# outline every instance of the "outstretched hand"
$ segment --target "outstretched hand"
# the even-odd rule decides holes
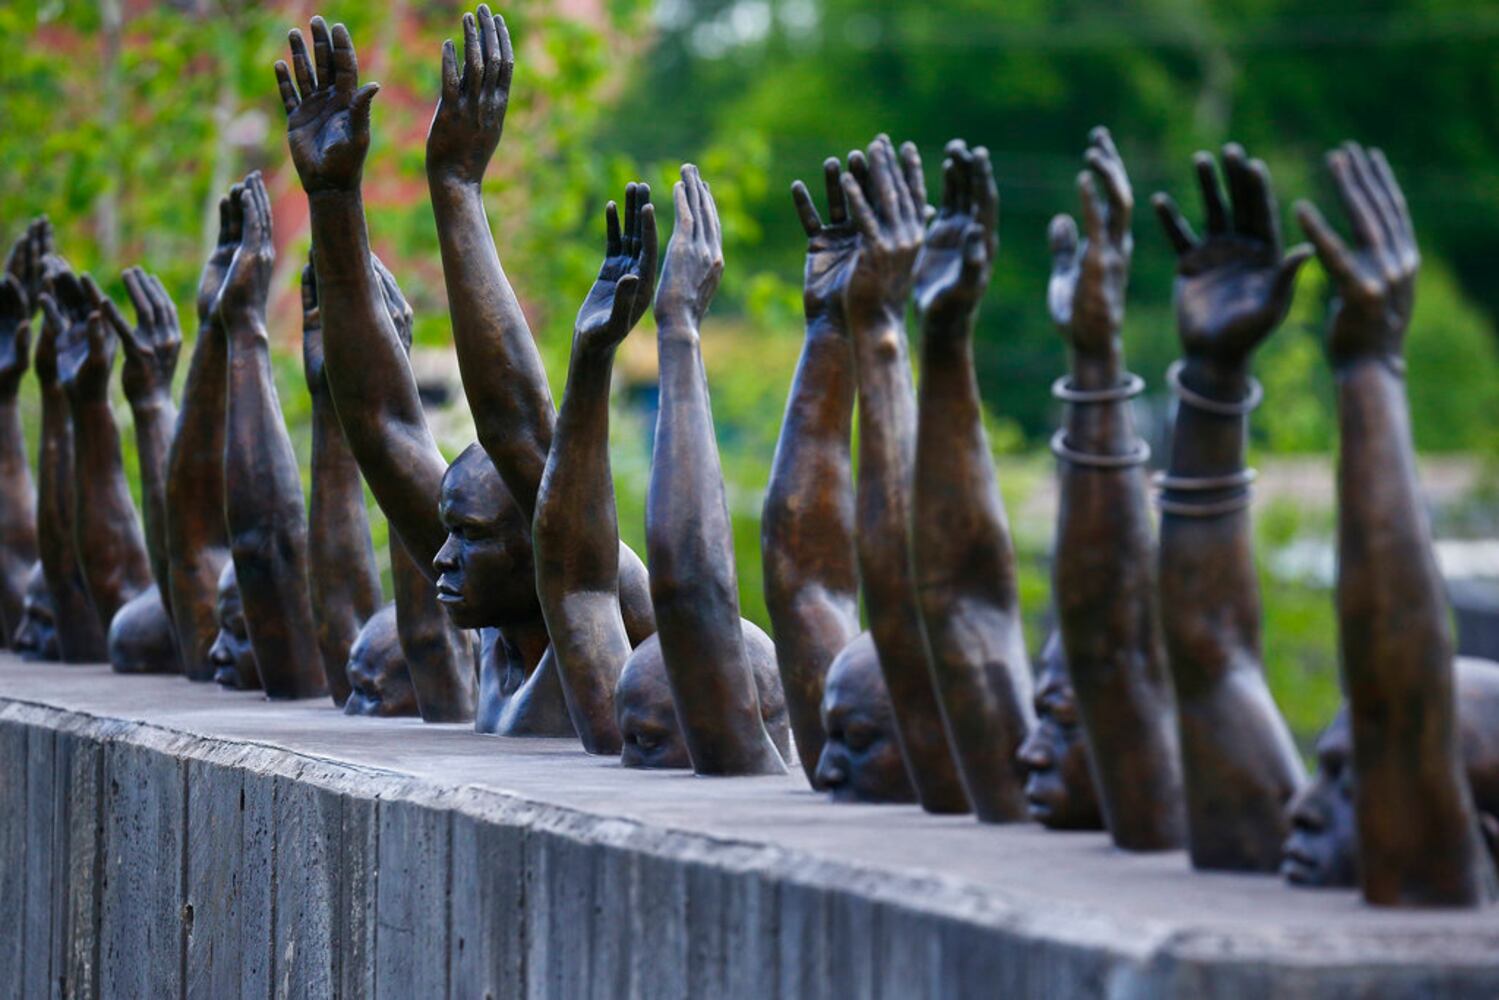
[[[313,55],[310,59],[301,32],[294,28],[289,35],[293,71],[281,60],[274,65],[287,120],[288,145],[304,189],[309,195],[325,191],[357,191],[370,141],[370,106],[379,86],[375,82],[359,87],[357,57],[348,30],[342,23],[334,26],[331,33],[323,17],[312,18]]]
[[[1421,261],[1406,200],[1383,153],[1378,148],[1368,152],[1353,142],[1328,154],[1328,163],[1356,237],[1351,249],[1328,224],[1315,206],[1305,200],[1297,204],[1297,219],[1316,248],[1317,256],[1338,287],[1331,306],[1327,348],[1335,368],[1363,358],[1375,358],[1399,364],[1403,349],[1403,339],[1413,311],[1415,278]]]
[[[427,169],[430,178],[478,185],[501,138],[515,64],[511,40],[503,18],[492,14],[487,4],[480,4],[476,14],[463,14],[464,56],[461,72],[452,40],[443,42],[441,95],[427,137]]]
[[[275,256],[274,252],[270,201],[260,171],[248,175],[239,194],[239,209],[242,220],[241,238],[226,273],[213,310],[229,333],[254,331],[264,336],[263,326]]]
[[[926,197],[920,160],[913,143],[902,144],[899,160],[888,136],[882,135],[869,145],[867,155],[854,150],[847,158],[848,169],[840,178],[850,214],[862,238],[846,288],[844,306],[847,315],[869,315],[880,313],[894,317],[903,316],[913,280],[913,266],[924,240]]]
[[[928,319],[937,319],[939,326],[957,333],[966,328],[966,323],[947,324],[944,320],[967,320],[976,309],[988,285],[997,248],[998,194],[987,150],[981,146],[970,151],[962,139],[949,142],[943,166],[944,188],[941,208],[928,231],[914,269],[916,308]]]
[[[717,289],[723,270],[722,235],[716,206],[708,186],[693,164],[683,164],[680,180],[674,186],[675,226],[666,251],[661,280],[655,299],[655,316],[659,332],[690,330],[696,333]]]
[[[24,286],[13,273],[6,273],[0,281],[0,400],[13,401],[28,365],[30,341],[30,314],[29,303]]]
[[[1261,160],[1247,160],[1243,148],[1234,143],[1224,147],[1222,162],[1232,210],[1226,209],[1210,153],[1199,152],[1194,159],[1206,215],[1207,236],[1197,239],[1172,198],[1157,192],[1152,201],[1167,237],[1179,257],[1175,293],[1179,335],[1187,358],[1208,360],[1235,370],[1244,366],[1250,354],[1283,319],[1289,307],[1297,273],[1312,251],[1309,245],[1296,246],[1283,256],[1278,211],[1267,168]]]
[[[40,306],[40,295],[43,290],[46,257],[53,253],[53,234],[50,222],[46,216],[39,216],[28,225],[27,229],[14,243],[5,262],[5,273],[14,277],[21,290],[26,317],[30,318]]]
[[[242,184],[235,184],[227,195],[220,199],[220,225],[216,245],[205,263],[201,276],[196,297],[196,306],[200,327],[207,327],[213,319],[214,307],[230,264],[242,238],[243,229]]]
[[[138,267],[124,271],[123,279],[136,316],[136,325],[132,328],[119,309],[88,276],[83,279],[94,310],[100,313],[110,330],[124,347],[122,382],[127,400],[136,405],[159,399],[170,399],[171,387],[182,342],[176,308],[159,279]]]
[[[84,285],[64,259],[54,253],[46,258],[43,292],[38,296],[44,319],[41,335],[37,339],[33,363],[38,378],[44,386],[58,385],[61,380],[62,356],[65,344],[86,343],[88,318],[93,308]]]
[[[1068,214],[1057,215],[1050,224],[1050,241],[1054,262],[1047,295],[1053,321],[1075,352],[1102,357],[1118,350],[1117,338],[1123,322],[1126,289],[1133,244],[1130,228],[1133,205],[1132,189],[1121,158],[1106,128],[1094,128],[1085,157],[1088,166],[1076,177],[1087,237],[1079,244],[1077,224]],[[1100,182],[1105,194],[1098,194]]]
[[[819,216],[814,201],[802,181],[796,180],[792,186],[793,201],[808,238],[804,276],[804,312],[808,327],[823,320],[838,330],[846,329],[843,300],[859,246],[859,230],[848,217],[847,204],[841,182],[842,167],[837,157],[830,157],[823,163],[825,187],[829,214],[826,224]]]
[[[116,352],[116,342],[112,331],[107,328],[98,309],[94,308],[91,301],[80,307],[59,309],[58,299],[44,293],[41,301],[48,321],[62,332],[56,339],[56,368],[58,381],[74,402],[107,400],[108,384]],[[89,276],[85,275],[79,288],[85,296],[98,290]]]
[[[631,183],[626,186],[624,226],[622,231],[616,202],[610,201],[606,208],[606,256],[596,279],[579,311],[575,326],[579,347],[612,349],[625,338],[644,313],[655,278],[657,262],[657,233],[649,186],[643,183]]]

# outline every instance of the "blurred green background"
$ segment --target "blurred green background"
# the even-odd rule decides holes
[[[1153,190],[1168,189],[1198,218],[1190,154],[1236,139],[1271,167],[1289,240],[1294,198],[1332,202],[1320,157],[1348,137],[1386,149],[1413,207],[1425,260],[1409,347],[1411,403],[1439,537],[1486,539],[1499,521],[1490,456],[1499,453],[1495,319],[1499,309],[1499,81],[1499,6],[1450,0],[1060,2],[949,0],[901,6],[837,0],[527,0],[503,8],[519,52],[512,111],[486,187],[492,226],[561,395],[572,316],[601,257],[603,203],[632,178],[651,180],[669,226],[668,186],[680,161],[697,161],[713,184],[725,222],[727,271],[704,341],[734,522],[745,615],[763,623],[757,515],[800,337],[801,232],[786,191],[792,178],[818,179],[822,159],[864,144],[879,130],[918,143],[934,178],[942,144],[955,135],[990,147],[1000,182],[1002,252],[977,333],[981,383],[1020,554],[1026,609],[1036,644],[1047,613],[1054,488],[1044,438],[1058,417],[1046,392],[1064,357],[1044,312],[1048,218],[1075,207],[1074,180],[1089,127],[1108,124],[1124,154],[1142,207]],[[217,197],[248,169],[265,169],[275,202],[279,262],[272,320],[286,420],[306,462],[308,404],[301,376],[296,281],[307,247],[305,202],[289,164],[271,64],[284,53],[286,30],[317,12],[350,25],[365,78],[382,81],[365,189],[374,246],[399,277],[417,313],[418,370],[424,384],[457,397],[445,298],[423,170],[423,137],[437,90],[441,40],[461,35],[459,3],[9,0],[0,10],[0,237],[11,240],[36,212],[51,214],[63,253],[119,295],[119,271],[137,262],[161,275],[180,305],[189,342],[196,274],[215,233]],[[1304,747],[1337,703],[1336,642],[1326,562],[1331,536],[1332,389],[1318,343],[1327,285],[1315,263],[1305,268],[1291,316],[1257,359],[1269,402],[1253,418],[1253,453],[1265,476],[1257,516],[1270,681]],[[1141,424],[1158,439],[1167,411],[1160,375],[1174,355],[1170,255],[1149,211],[1139,212],[1126,341],[1130,365],[1150,383]],[[622,354],[613,434],[622,534],[640,547],[654,389],[654,351],[648,319]],[[455,455],[473,434],[461,401],[432,411],[443,448]]]

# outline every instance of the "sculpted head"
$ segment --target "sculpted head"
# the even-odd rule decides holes
[[[872,636],[866,631],[850,642],[834,659],[827,672],[821,714],[826,740],[815,772],[818,780],[835,802],[912,802],[916,800],[899,749],[891,703]]]
[[[143,673],[172,671],[177,668],[177,652],[175,634],[158,589],[154,584],[120,607],[110,622],[107,639],[109,660],[116,673]]]
[[[439,515],[449,537],[432,562],[438,574],[437,594],[454,624],[461,628],[499,627],[538,620],[540,615],[529,527],[487,454],[476,444],[470,445],[449,467],[443,479]]]
[[[246,690],[258,690],[261,686],[244,614],[233,561],[227,560],[220,574],[215,611],[219,631],[209,652],[209,660],[215,669],[214,680],[222,686]]]
[[[61,653],[57,635],[52,602],[40,562],[33,564],[28,575],[23,601],[22,617],[12,643],[13,649],[25,659],[51,661],[60,660]]]
[[[414,688],[398,635],[395,604],[384,605],[364,624],[351,647],[346,670],[352,692],[344,707],[344,714],[385,717],[416,715],[418,710]]]
[[[1088,759],[1086,743],[1059,633],[1053,630],[1043,650],[1034,701],[1037,724],[1016,754],[1027,775],[1025,793],[1031,818],[1052,829],[1103,829],[1103,823]]]
[[[615,692],[616,721],[623,743],[621,759],[622,766],[658,769],[691,767],[690,757],[677,718],[658,635],[651,635],[632,652],[621,672]],[[740,620],[746,649],[756,685],[762,720],[782,759],[790,759],[789,721],[772,640],[752,622]]]

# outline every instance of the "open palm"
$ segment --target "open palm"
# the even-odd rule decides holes
[[[649,302],[657,265],[657,236],[649,186],[643,183],[629,183],[626,188],[624,225],[621,229],[617,205],[611,201],[606,210],[606,257],[577,317],[576,330],[580,342],[592,346],[613,347],[623,340],[644,313]]]
[[[288,146],[304,188],[309,193],[333,190],[353,190],[359,183],[370,140],[370,105],[379,88],[377,83],[359,87],[357,60],[349,33],[341,23],[330,31],[321,17],[312,20],[316,67],[308,54],[300,32],[294,29],[289,38],[296,82],[294,87],[286,62],[276,62],[278,83],[287,115]]]

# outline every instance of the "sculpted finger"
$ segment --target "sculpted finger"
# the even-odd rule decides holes
[[[863,191],[867,202],[873,201],[873,181],[869,161],[864,152],[860,150],[853,150],[847,155],[848,173],[852,175]]]
[[[167,340],[180,339],[180,332],[178,328],[178,316],[175,303],[160,280],[156,275],[147,273],[146,277],[150,296],[153,302],[158,322],[158,334]]]
[[[502,60],[500,42],[495,18],[487,5],[481,4],[479,8],[479,20],[482,31],[481,38],[484,48],[484,61],[483,84],[486,92],[493,89],[498,79]]]
[[[154,303],[138,268],[131,268],[124,273],[123,278],[126,289],[137,318],[137,325],[150,329],[156,325],[156,311]],[[103,302],[96,302],[101,306]]]
[[[709,245],[721,253],[722,245],[722,235],[721,226],[715,201],[708,183],[700,178],[700,200],[705,224],[702,228],[703,234]]]
[[[1127,235],[1130,227],[1133,209],[1133,194],[1126,170],[1107,130],[1101,127],[1094,130],[1092,137],[1094,145],[1087,154],[1087,162],[1102,178],[1109,209],[1107,221],[1111,238],[1116,242],[1121,242]]]
[[[640,272],[648,294],[654,283],[658,262],[658,234],[654,205],[646,202],[640,210],[641,239]],[[648,189],[645,197],[649,197]]]
[[[1206,152],[1198,152],[1193,159],[1204,207],[1206,231],[1209,237],[1228,233],[1228,220],[1211,155]]]
[[[844,173],[841,178],[841,183],[851,218],[867,240],[874,241],[879,238],[879,226],[874,211],[867,200],[862,186],[851,173]]]
[[[871,204],[880,214],[880,221],[887,225],[897,223],[901,217],[901,207],[895,181],[892,175],[894,167],[892,159],[887,156],[888,140],[883,135],[869,145],[868,152],[873,197]]]
[[[973,161],[971,152],[962,140],[952,140],[945,149],[946,157],[953,161],[954,169],[952,174],[953,194],[953,211],[971,215],[973,200]]]
[[[49,341],[66,328],[67,322],[54,296],[49,292],[42,292],[39,299],[44,317],[43,339]]]
[[[1267,166],[1261,159],[1252,159],[1246,167],[1246,181],[1249,192],[1251,208],[1249,220],[1253,232],[1266,241],[1275,252],[1279,252],[1282,240],[1278,205]]]
[[[1233,232],[1250,236],[1257,236],[1251,215],[1251,197],[1246,175],[1247,159],[1242,146],[1236,143],[1229,143],[1224,146],[1222,153],[1223,170],[1229,197]]]
[[[462,88],[465,93],[474,94],[480,85],[483,75],[483,57],[477,22],[473,14],[466,12],[462,20],[464,36],[464,55],[465,63]]]
[[[999,195],[989,152],[986,147],[980,146],[973,150],[974,163],[971,183],[975,217],[988,235],[991,255],[997,248],[998,237],[997,233],[999,210]]]
[[[1370,247],[1379,247],[1384,240],[1372,206],[1355,177],[1348,153],[1343,148],[1328,153],[1327,162],[1334,179],[1339,197],[1347,213],[1356,238],[1363,245]]]
[[[296,89],[291,81],[290,72],[286,62],[278,59],[274,65],[278,87],[285,113],[289,116],[296,110],[300,103]]]
[[[627,333],[633,324],[635,301],[640,288],[639,278],[633,274],[626,274],[619,279],[615,288],[609,323],[610,328],[621,333]]]
[[[808,237],[816,236],[822,230],[822,223],[810,194],[802,181],[796,179],[791,186],[792,197],[800,221],[805,232]]]
[[[1178,256],[1188,253],[1195,247],[1196,240],[1188,223],[1172,198],[1166,192],[1159,192],[1152,197],[1152,203],[1167,239]]]
[[[1059,271],[1067,270],[1072,265],[1078,249],[1079,235],[1075,220],[1068,214],[1058,214],[1050,221],[1048,235],[1049,245],[1053,258],[1053,269]]]
[[[243,185],[238,183],[232,187],[228,196],[228,224],[226,233],[221,237],[220,244],[235,244],[241,241],[243,237],[243,216],[244,212]]]
[[[680,238],[686,240],[693,238],[694,232],[694,218],[686,182],[680,180],[673,185],[673,196],[675,212],[675,222],[673,234],[673,240]]]
[[[847,208],[840,179],[842,171],[838,157],[828,157],[823,164],[824,178],[829,215],[829,225],[839,225],[847,221]]]
[[[1295,210],[1299,223],[1316,250],[1319,259],[1326,270],[1341,282],[1353,282],[1357,280],[1352,254],[1339,236],[1328,224],[1316,206],[1305,200],[1296,203]]]
[[[1084,219],[1084,229],[1087,239],[1091,242],[1099,242],[1105,239],[1105,218],[1106,210],[1098,193],[1093,172],[1084,169],[1077,175],[1077,186]]]
[[[288,34],[288,40],[297,87],[301,97],[304,99],[316,90],[317,80],[304,38],[300,30],[294,27]]]
[[[1376,147],[1369,152],[1375,175],[1393,206],[1403,235],[1413,246],[1415,241],[1414,230],[1407,202],[1384,153]]]
[[[691,232],[695,234],[705,226],[706,222],[701,199],[700,176],[695,165],[689,163],[683,165],[681,169],[681,175],[693,224]]]
[[[618,211],[616,201],[610,200],[606,206],[606,256],[611,257],[618,256],[623,252]]]
[[[1291,248],[1286,254],[1278,267],[1274,283],[1273,293],[1275,300],[1288,304],[1292,296],[1296,279],[1302,266],[1314,253],[1313,246],[1303,243]]]
[[[508,94],[512,82],[515,65],[515,58],[510,34],[503,16],[497,14],[494,19],[499,44],[500,62],[495,82],[498,91],[503,94]]]
[[[963,274],[965,283],[974,286],[987,283],[986,269],[990,259],[990,237],[981,224],[974,222],[965,230],[963,240]]]
[[[460,83],[455,47],[451,39],[444,41],[442,49],[441,84],[441,97],[444,102],[453,102],[459,99]]]
[[[923,167],[918,150],[914,143],[908,141],[902,144],[900,151],[900,158],[907,188],[916,212],[924,217],[928,204]]]
[[[328,24],[322,16],[314,16],[311,21],[311,29],[313,45],[313,54],[318,87],[325,89],[335,85],[335,68],[333,54],[333,42]]]
[[[1384,245],[1393,248],[1400,246],[1403,234],[1397,210],[1376,174],[1372,163],[1363,148],[1351,142],[1347,148],[1351,173],[1365,200],[1372,208]]]
[[[357,54],[347,27],[340,22],[334,26],[332,32],[332,57],[334,69],[334,83],[337,90],[346,93],[354,91],[358,86],[358,71]]]
[[[372,101],[380,90],[380,84],[372,82],[361,87],[354,95],[351,101],[351,120],[356,131],[366,131],[369,127]]]

